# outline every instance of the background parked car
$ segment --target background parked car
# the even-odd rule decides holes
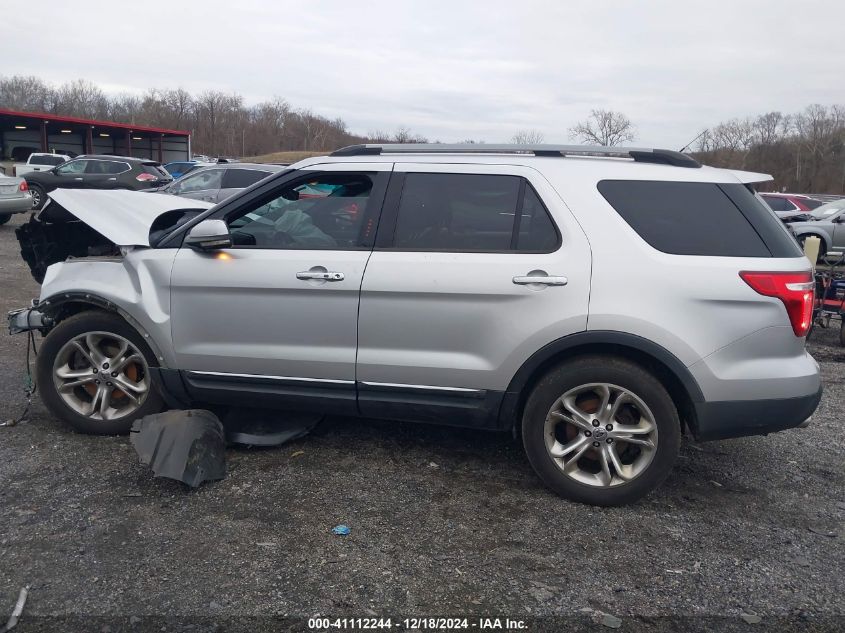
[[[809,214],[810,220],[791,223],[789,225],[799,243],[803,245],[804,240],[811,235],[818,237],[821,241],[819,253],[820,257],[830,250],[840,250],[845,249],[845,200],[837,200],[818,207]]]
[[[14,175],[18,176],[22,176],[28,173],[49,170],[71,159],[69,155],[62,154],[42,153],[33,153],[29,155],[26,163],[14,165]]]
[[[760,195],[763,199],[783,221],[790,221],[805,214],[822,205],[823,202],[802,194],[776,193],[761,193]]]
[[[31,195],[29,191],[27,183],[24,178],[0,175],[0,225],[4,224],[10,220],[12,214],[26,212],[32,207]]]
[[[214,165],[216,163],[194,160],[189,161],[176,161],[165,164],[164,167],[173,178],[177,179],[196,169],[201,167]]]
[[[173,180],[169,173],[157,162],[144,159],[103,155],[84,155],[46,171],[29,173],[27,179],[32,196],[32,209],[41,209],[46,199],[45,194],[59,188],[92,189],[119,189],[142,190],[165,185]]]
[[[270,175],[285,170],[284,166],[268,164],[233,163],[223,163],[208,167],[204,167],[196,169],[168,185],[155,189],[154,192],[176,195],[216,203],[253,184]]]

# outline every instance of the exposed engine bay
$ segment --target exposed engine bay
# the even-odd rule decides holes
[[[39,283],[43,283],[48,267],[53,264],[79,258],[120,258],[128,247],[153,247],[169,232],[212,206],[208,203],[166,195],[126,191],[92,191],[58,190],[50,193],[50,199],[43,209],[15,231],[21,250],[21,256],[30,268],[33,278]]]

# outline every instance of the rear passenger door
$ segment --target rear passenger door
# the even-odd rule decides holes
[[[96,159],[90,159],[88,163],[83,180],[83,187],[97,189],[112,189],[118,187],[118,179],[120,174],[130,171],[131,169],[130,164],[120,161],[116,161]]]
[[[263,170],[247,168],[230,168],[225,171],[222,180],[222,184],[215,201],[216,202],[222,201],[235,193],[256,183],[270,175],[271,172]]]
[[[367,266],[361,293],[357,371],[360,411],[368,416],[425,420],[435,418],[444,423],[486,425],[519,367],[535,352],[555,339],[586,329],[591,261],[587,239],[550,183],[535,170],[519,166],[406,164],[396,163],[388,192],[374,251]]]

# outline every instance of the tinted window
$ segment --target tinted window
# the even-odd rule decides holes
[[[399,204],[393,246],[399,249],[484,252],[512,250],[517,247],[521,250],[552,250],[558,241],[558,236],[545,209],[529,185],[521,177],[497,175],[411,173],[406,175]],[[519,228],[519,234],[515,236],[521,196],[525,198],[526,223]]]
[[[807,199],[801,199],[801,202],[809,209],[815,209],[822,206],[823,202],[815,199],[805,198]]]
[[[546,252],[554,250],[558,244],[559,238],[549,214],[538,195],[530,185],[526,185],[522,209],[519,220],[519,227],[517,243],[517,251],[535,251]]]
[[[646,181],[601,181],[598,186],[600,192],[626,222],[651,246],[663,252],[682,255],[736,256],[743,257],[770,257],[771,253],[749,220],[719,185],[707,183],[658,182]],[[769,221],[778,224],[776,219],[767,211]],[[753,195],[745,190],[752,199],[756,200]]]
[[[223,169],[210,169],[202,171],[187,176],[176,184],[171,193],[188,193],[198,191],[219,189],[221,185],[222,175]]]
[[[252,169],[233,169],[226,170],[223,179],[223,188],[246,188],[268,176],[270,172]]]
[[[742,213],[763,241],[773,257],[802,257],[803,253],[793,236],[787,228],[767,206],[761,203],[751,185],[738,184],[722,184],[718,187],[725,193]]]
[[[788,199],[776,196],[768,196],[763,195],[761,196],[773,211],[792,211],[797,209],[797,207],[791,203]]]
[[[94,160],[90,160],[85,173],[91,174],[108,175],[114,175],[122,173],[130,169],[129,165],[126,163],[114,161]]]
[[[64,159],[58,156],[44,155],[38,156],[32,155],[29,160],[29,164],[36,165],[45,165],[56,166],[62,164],[64,161]]]
[[[347,249],[357,247],[362,224],[373,187],[373,178],[369,174],[318,174],[305,181],[300,180],[287,185],[266,198],[239,211],[228,220],[234,243],[241,246],[252,246],[276,249]]]

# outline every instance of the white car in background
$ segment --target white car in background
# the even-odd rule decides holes
[[[7,223],[13,214],[26,212],[30,210],[32,205],[31,195],[26,182],[23,178],[4,175],[0,174],[0,225]]]

